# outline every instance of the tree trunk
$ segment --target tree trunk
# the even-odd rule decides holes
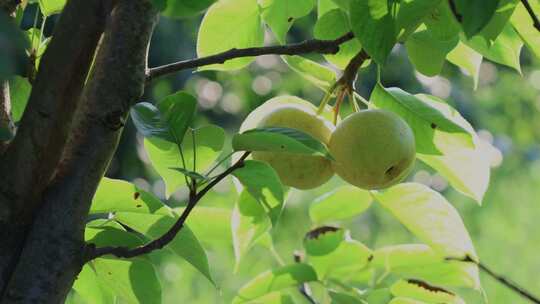
[[[8,159],[18,161],[24,157],[16,153],[38,153],[30,156],[31,160],[22,171],[26,171],[37,184],[30,187],[37,193],[27,196],[20,184],[15,184],[15,195],[10,196],[10,189],[4,188],[0,200],[0,207],[9,207],[11,217],[4,221],[0,220],[0,237],[5,238],[0,247],[0,303],[63,303],[76,277],[83,265],[85,256],[84,227],[92,197],[115,151],[129,108],[142,95],[145,80],[147,49],[157,15],[149,0],[120,0],[104,1],[70,0],[67,5],[57,26],[77,28],[73,23],[83,23],[80,18],[67,18],[79,14],[101,18],[101,13],[108,11],[105,28],[90,77],[84,84],[90,62],[99,38],[100,26],[93,27],[99,34],[74,37],[70,39],[83,39],[82,44],[91,50],[79,50],[80,54],[90,53],[87,69],[81,66],[80,56],[64,57],[67,62],[59,62],[66,67],[78,63],[80,75],[49,74],[48,77],[66,81],[65,77],[72,77],[68,86],[50,93],[50,87],[41,87],[50,94],[42,98],[50,98],[45,104],[31,101],[26,112],[46,115],[37,118],[45,120],[42,132],[52,135],[60,129],[60,138],[49,141],[32,137],[40,126],[34,121],[28,123],[25,133],[30,139],[21,138],[13,141],[1,161]],[[60,50],[51,47],[56,40],[61,42],[63,29],[57,28],[47,52],[55,52]],[[9,180],[9,164],[4,164],[1,173],[6,173],[2,181]],[[59,60],[63,54],[50,54],[51,61]],[[39,73],[31,96],[37,94],[39,78]],[[4,203],[14,198],[18,204]],[[68,104],[70,108],[62,109],[62,103]],[[40,163],[39,158],[47,160],[48,164]],[[75,94],[81,90],[84,83],[83,94]],[[21,195],[31,199],[20,200]],[[83,5],[91,6],[81,11]],[[63,114],[55,115],[57,109]],[[46,55],[43,59],[44,68]]]

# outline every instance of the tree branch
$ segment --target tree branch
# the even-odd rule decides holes
[[[4,151],[7,146],[8,142],[14,134],[14,125],[11,118],[11,104],[9,83],[6,79],[6,81],[0,83],[0,155]]]
[[[0,10],[2,10],[9,15],[13,14],[17,6],[21,1],[22,0],[0,0]]]
[[[487,266],[478,261],[475,260],[469,256],[464,257],[466,258],[457,258],[449,257],[445,260],[454,261],[469,262],[477,265],[481,271],[482,271],[500,283],[523,297],[527,299],[531,302],[536,304],[540,304],[540,299],[524,288],[515,283],[508,279],[503,276],[496,273]]]
[[[26,109],[15,137],[4,154],[0,164],[0,206],[8,212],[20,223],[28,223],[35,209],[34,203],[39,202],[39,196],[50,180],[60,159],[88,71],[100,36],[103,31],[106,10],[103,6],[104,1],[71,0],[67,2],[66,6],[58,21],[51,41],[41,60],[40,67]],[[6,218],[0,218],[1,223]]]
[[[153,251],[161,249],[172,241],[178,233],[183,227],[187,219],[191,212],[197,204],[204,196],[209,191],[217,184],[237,169],[243,167],[244,161],[250,154],[250,152],[245,152],[239,159],[238,161],[210,182],[207,186],[197,193],[191,190],[187,206],[173,226],[160,237],[142,246],[131,249],[124,247],[112,247],[90,248],[90,251],[86,260],[89,261],[105,255],[110,254],[120,258],[131,258],[149,253]]]
[[[341,44],[351,40],[354,36],[351,31],[334,40],[322,40],[314,39],[292,44],[275,46],[257,47],[238,49],[231,49],[227,51],[210,56],[187,60],[152,68],[147,73],[147,81],[151,81],[155,78],[183,70],[213,64],[220,64],[232,59],[242,57],[249,57],[272,54],[277,55],[296,55],[310,53],[333,54],[337,53]]]
[[[522,3],[531,17],[531,18],[533,22],[533,26],[539,31],[540,31],[540,21],[536,15],[530,4],[529,4],[528,0],[521,0]]]
[[[149,0],[114,0],[114,6],[107,20],[105,31],[95,58],[92,70],[79,103],[77,117],[70,131],[69,148],[65,153],[61,168],[41,196],[40,208],[26,237],[24,247],[3,298],[0,298],[0,303],[63,303],[65,298],[84,262],[85,247],[84,238],[84,228],[93,195],[115,152],[122,130],[122,121],[126,118],[130,106],[138,101],[143,91],[146,66],[147,51],[152,31],[157,19],[157,13]],[[96,3],[99,1],[71,0],[67,3]],[[84,20],[73,20],[69,27],[76,26]],[[93,37],[80,37],[87,40]],[[52,80],[56,75],[49,75]]]

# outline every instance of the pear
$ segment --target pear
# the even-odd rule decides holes
[[[242,130],[248,124],[252,127],[283,127],[295,129],[305,132],[325,144],[329,143],[334,127],[328,120],[316,114],[317,108],[310,103],[299,98],[291,96],[280,96],[269,101],[253,111],[244,122]],[[266,162],[276,171],[282,182],[285,185],[304,190],[316,188],[329,180],[334,174],[331,161],[321,156],[316,156],[299,154],[284,152],[254,152],[252,155],[253,159]]]
[[[412,130],[402,118],[392,112],[384,110],[365,110],[351,115],[339,123],[332,135],[329,145],[330,153],[334,158],[333,167],[335,172],[347,182],[357,187],[370,190],[386,188],[398,183],[406,177],[413,167],[415,159],[415,139]]]

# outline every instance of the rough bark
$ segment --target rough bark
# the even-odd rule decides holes
[[[1,303],[63,303],[63,302],[83,264],[85,254],[84,239],[84,225],[93,195],[115,151],[130,106],[139,99],[143,92],[145,77],[147,49],[157,15],[148,0],[118,0],[108,21],[103,39],[95,61],[95,65],[81,99],[81,103],[69,142],[69,157],[65,158],[61,169],[45,193],[41,207],[30,231],[19,261]]]
[[[20,127],[15,137],[0,159],[0,233],[0,295],[4,289],[12,271],[37,205],[41,202],[41,195],[52,176],[60,158],[74,114],[95,50],[97,42],[103,31],[106,10],[103,6],[104,1],[69,0],[59,20],[51,42],[42,58],[39,71]]]
[[[4,150],[7,146],[8,142],[14,131],[14,126],[11,117],[11,108],[10,95],[9,82],[5,81],[0,84],[0,156]]]

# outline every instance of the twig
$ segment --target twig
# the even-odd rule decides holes
[[[157,77],[187,69],[213,64],[220,64],[231,59],[243,57],[249,57],[272,54],[277,55],[294,55],[310,53],[333,54],[339,52],[339,45],[352,39],[354,36],[351,31],[334,40],[322,40],[314,39],[292,44],[275,46],[257,47],[238,49],[234,48],[224,52],[209,56],[181,61],[165,65],[149,69],[147,73],[147,82]]]
[[[521,0],[522,3],[531,17],[533,21],[533,25],[539,32],[540,30],[540,21],[536,15],[534,11],[527,0]]]
[[[190,191],[190,194],[188,204],[178,219],[172,227],[160,237],[142,246],[130,249],[126,247],[108,247],[94,248],[90,247],[85,261],[89,261],[104,255],[110,254],[120,258],[130,258],[150,253],[155,250],[161,249],[173,240],[177,234],[182,228],[191,212],[197,204],[204,196],[209,191],[218,183],[234,171],[244,165],[244,160],[249,156],[250,152],[245,152],[238,161],[218,176],[199,192]]]
[[[298,288],[299,291],[309,303],[313,304],[317,304],[316,300],[312,297],[311,289],[307,283],[302,283]],[[302,256],[300,252],[295,251],[293,257],[294,255],[294,260],[297,264],[302,262]]]
[[[449,6],[451,10],[457,21],[461,23],[463,20],[463,16],[459,13],[455,4],[453,0],[449,0]]]
[[[468,262],[476,264],[479,268],[481,270],[488,275],[494,279],[508,288],[512,290],[533,303],[540,304],[540,299],[527,290],[503,276],[496,273],[484,264],[478,261],[476,261],[468,255],[464,258],[457,258],[449,257],[445,260],[454,261]]]

